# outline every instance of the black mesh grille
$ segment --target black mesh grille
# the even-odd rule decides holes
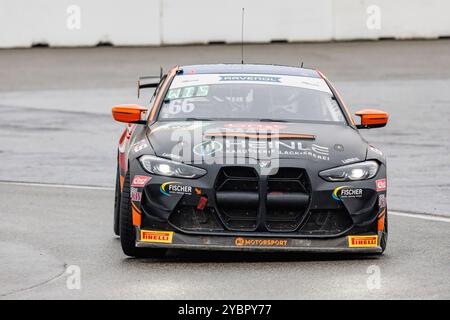
[[[280,168],[276,174],[269,176],[268,181],[268,192],[274,191],[297,192],[310,193],[310,184],[306,173],[304,169],[296,168]]]
[[[298,168],[279,168],[277,173],[268,177],[266,221],[266,226],[269,231],[288,232],[295,231],[301,224],[305,217],[308,208],[311,190],[309,180],[304,169]]]
[[[258,176],[256,172],[253,168],[241,167],[224,167],[220,172],[216,181],[216,191],[249,191],[258,192]]]
[[[229,230],[236,231],[254,231],[257,226],[257,213],[259,198],[258,175],[256,171],[252,168],[246,167],[225,167],[221,169],[216,181],[216,196],[218,211],[220,217],[224,224]]]
[[[223,231],[223,228],[214,213],[214,208],[206,208],[203,210],[197,210],[194,206],[179,205],[172,213],[169,218],[169,222],[175,226],[183,230],[188,231],[201,231],[205,232]]]
[[[300,168],[280,168],[276,174],[267,177],[267,196],[263,212],[260,212],[261,206],[260,198],[262,194],[259,189],[263,178],[251,167],[224,167],[219,172],[215,184],[216,200],[209,202],[207,207],[202,210],[197,210],[196,206],[182,201],[170,215],[169,222],[173,225],[182,230],[195,233],[210,232],[226,234],[232,232],[244,233],[248,232],[262,234],[284,233],[294,236],[332,236],[340,234],[350,229],[354,224],[346,209],[324,210],[309,209],[311,197],[311,185],[305,170]]]
[[[339,234],[347,230],[353,226],[353,222],[347,211],[343,209],[338,210],[311,210],[310,215],[307,221],[304,225],[301,230],[302,233],[308,235],[334,235]]]

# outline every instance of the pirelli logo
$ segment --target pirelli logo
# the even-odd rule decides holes
[[[236,237],[238,238],[235,238],[235,245],[238,246],[286,246],[287,244],[287,240],[279,239],[248,239],[240,237]]]
[[[142,242],[163,243],[172,243],[173,233],[174,232],[164,231],[157,231],[141,230],[141,240]]]
[[[378,238],[377,234],[372,236],[349,236],[348,239],[348,243],[349,247],[353,248],[370,247],[376,247],[378,243]]]

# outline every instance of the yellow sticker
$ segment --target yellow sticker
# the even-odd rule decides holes
[[[378,236],[376,235],[373,235],[369,236],[348,236],[348,243],[349,247],[353,248],[370,247],[376,247],[378,243]]]
[[[172,243],[173,233],[174,232],[168,231],[159,231],[141,230],[141,241],[143,242],[164,243]]]

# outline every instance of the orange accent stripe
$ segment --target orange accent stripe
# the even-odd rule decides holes
[[[151,121],[153,121],[157,111],[158,107],[161,103],[161,101],[164,97],[164,94],[167,88],[167,87],[171,82],[176,73],[179,68],[180,67],[176,66],[169,70],[167,77],[162,86],[158,96],[156,97],[155,101],[154,106],[152,109],[149,119]]]
[[[134,226],[141,226],[141,212],[133,202],[132,204],[132,221]]]
[[[141,214],[141,210],[133,203],[132,204],[132,209],[135,209],[137,213]]]
[[[120,187],[121,192],[123,192],[124,178],[121,174],[119,177]]]
[[[350,111],[342,97],[338,90],[334,87],[328,79],[320,70],[316,70],[321,77],[322,79],[326,80],[327,84],[331,87],[336,94],[339,100],[341,101],[344,108],[344,110],[348,117],[351,121],[354,126],[356,124],[354,119]]]
[[[241,133],[225,132],[218,132],[216,133],[206,133],[205,136],[210,137],[232,137],[251,138],[256,139],[260,138],[265,139],[275,138],[282,139],[294,138],[301,139],[310,139],[314,140],[315,136],[314,135],[304,134],[256,134]]]
[[[377,230],[381,232],[382,231],[384,230],[385,216],[385,209],[383,209],[383,211],[379,214],[378,219],[378,221]]]

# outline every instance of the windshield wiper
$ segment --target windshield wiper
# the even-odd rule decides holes
[[[263,118],[264,119],[259,119],[260,122],[288,122],[288,120],[275,119]]]

